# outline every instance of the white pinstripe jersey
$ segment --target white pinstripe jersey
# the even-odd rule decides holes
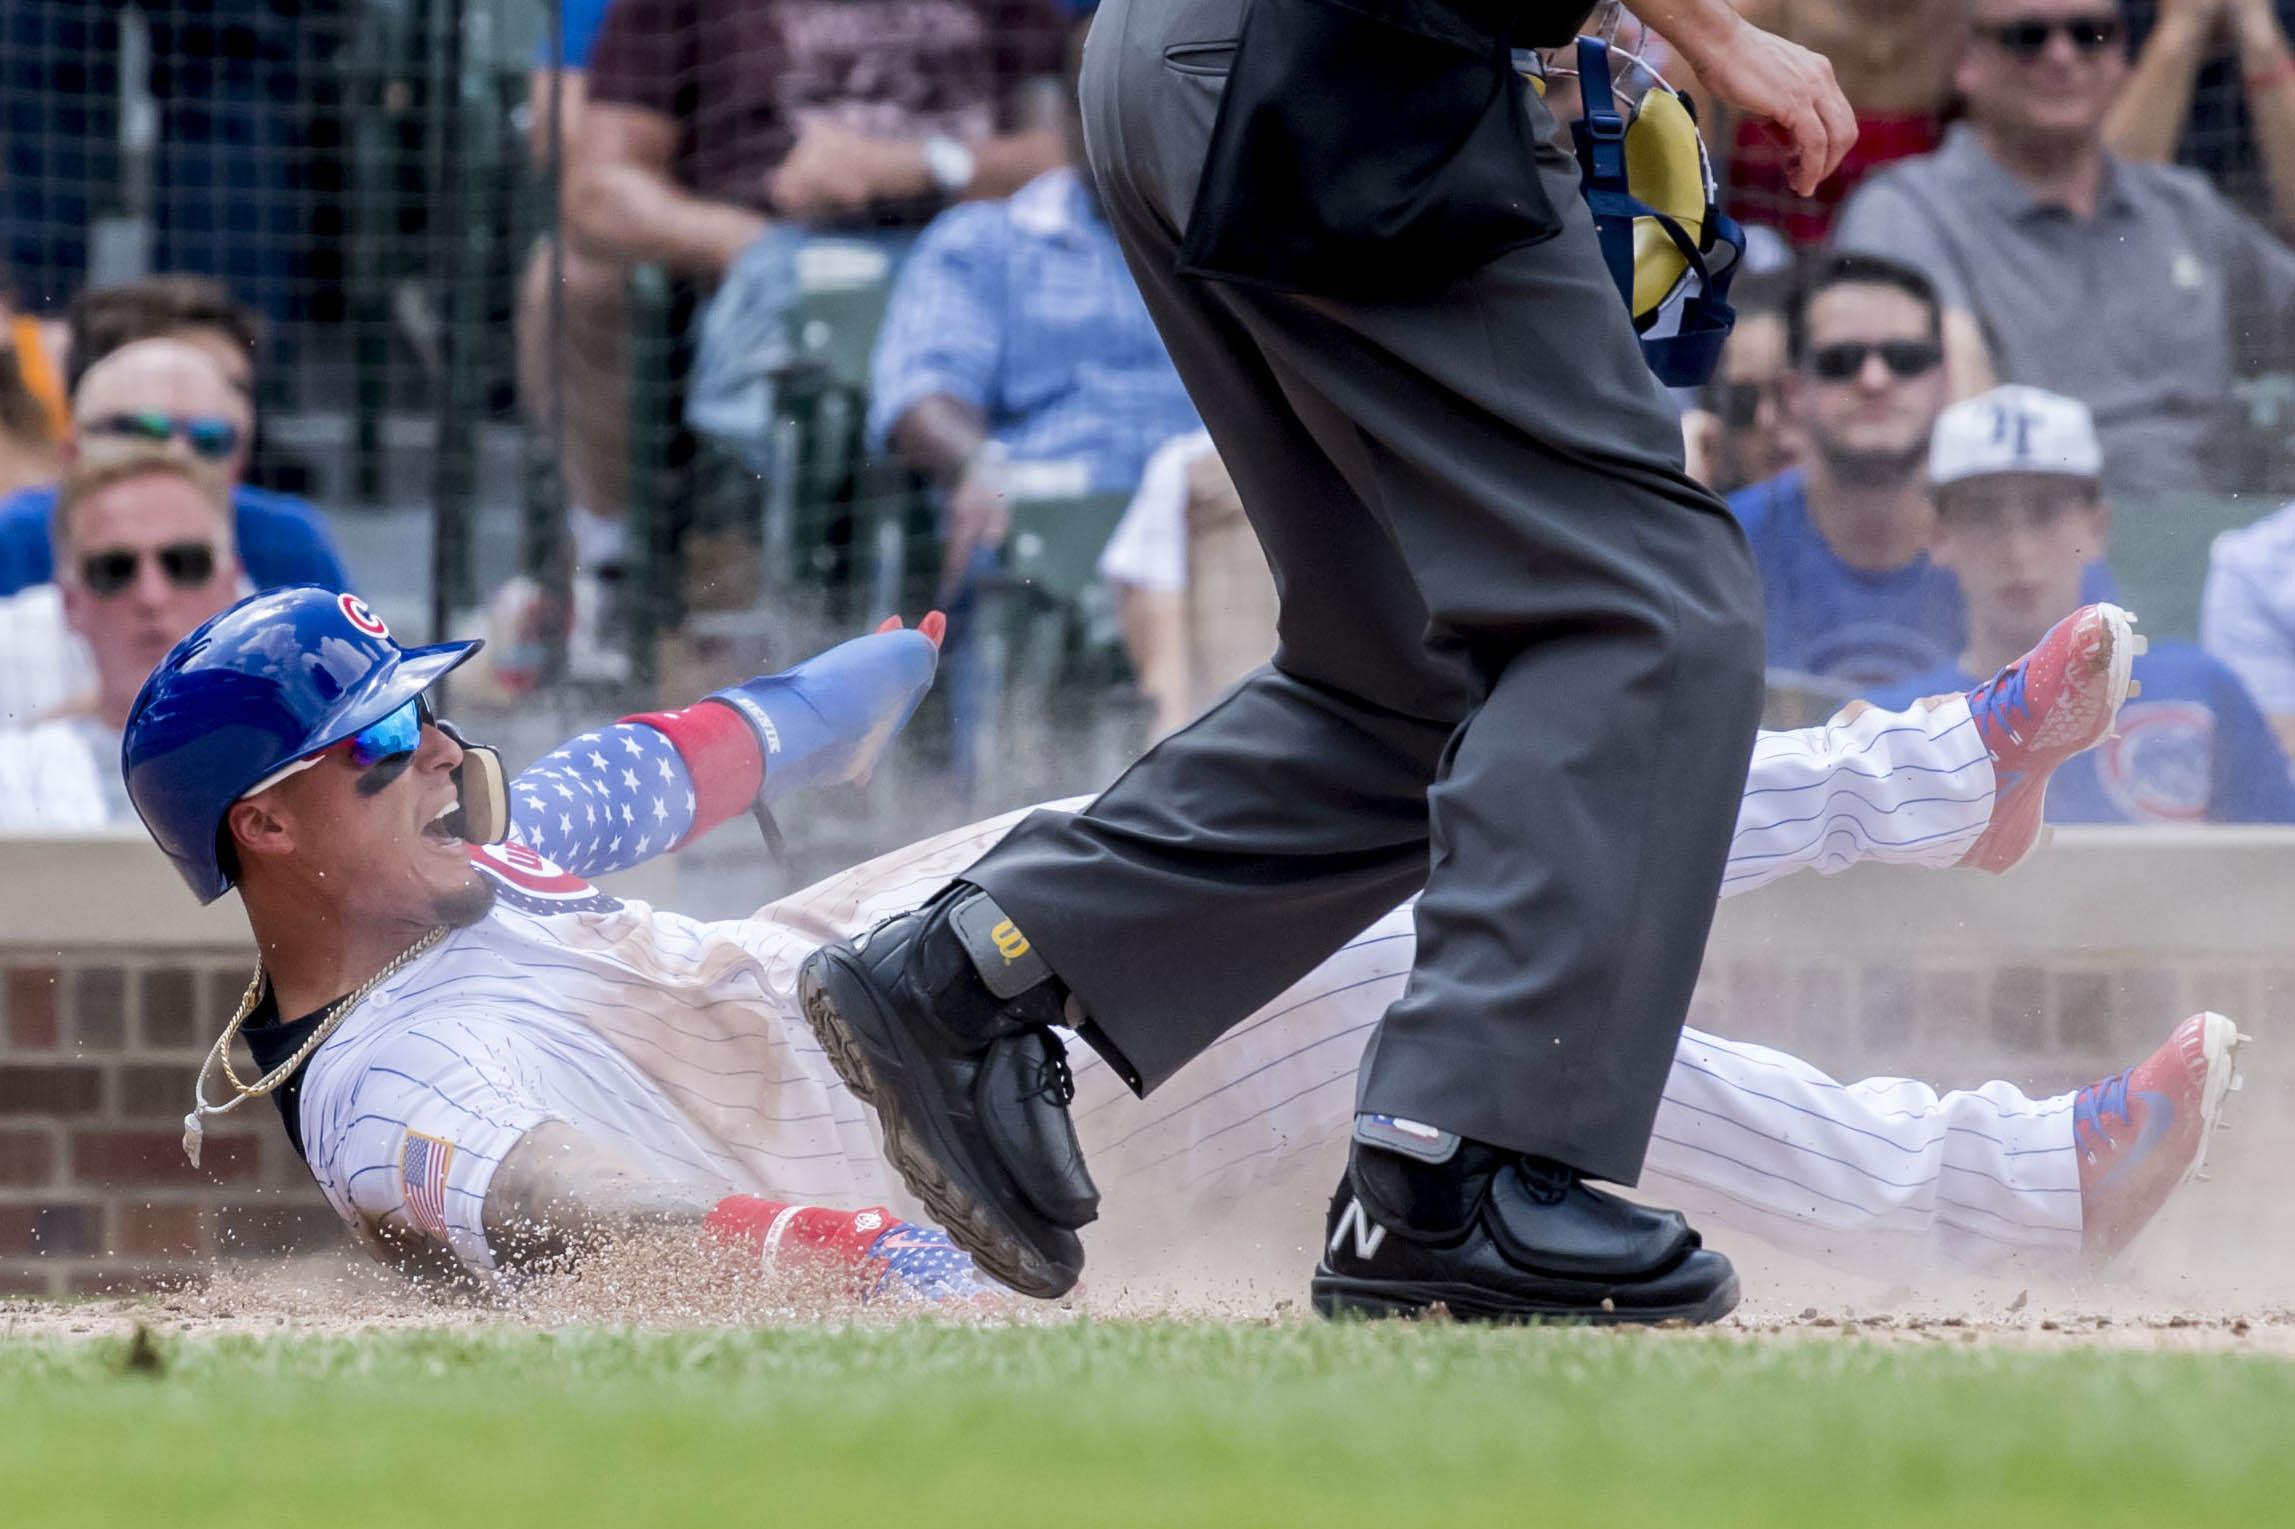
[[[914,1211],[884,1165],[873,1117],[843,1090],[796,1011],[796,968],[810,950],[914,907],[970,864],[1022,815],[1014,813],[896,851],[770,905],[748,919],[710,924],[605,897],[519,845],[480,858],[504,891],[495,911],[382,984],[313,1059],[302,1087],[300,1125],[315,1176],[348,1223],[390,1218],[446,1240],[468,1265],[490,1268],[480,1210],[495,1165],[525,1130],[563,1120],[656,1176],[780,1198]],[[1865,1232],[1941,1245],[2058,1246],[2079,1234],[2068,1098],[2036,1104],[2003,1085],[1943,1097],[1909,1079],[1842,1085],[1788,1056],[1687,1031],[1661,1108],[1648,1170],[1671,1193],[1702,1191],[1724,1217],[1776,1237],[1782,1227]],[[1078,1089],[1073,1114],[1111,1218],[1149,1203],[1161,1213],[1234,1196],[1316,1154],[1332,1162],[1352,1119],[1355,1068],[1372,1026],[1401,990],[1416,948],[1408,905],[1379,920],[1143,1101],[1087,1048],[1071,1047]],[[1833,870],[1864,857],[1950,865],[1988,821],[1993,781],[1962,706],[1927,714],[1870,714],[1853,727],[1763,738],[1732,849],[1731,888],[1740,890],[1800,867]]]
[[[545,1121],[563,1121],[654,1177],[789,1200],[853,1205],[891,1201],[896,1185],[882,1167],[873,1117],[844,1091],[809,1035],[784,1006],[805,946],[763,938],[770,928],[746,922],[706,923],[603,896],[514,845],[492,853],[498,862],[516,857],[493,913],[443,942],[373,992],[309,1063],[299,1101],[302,1136],[314,1176],[346,1223],[390,1218],[446,1240],[467,1265],[490,1268],[480,1212],[495,1166],[522,1135]],[[564,911],[540,911],[535,886],[567,900]],[[443,1199],[428,1207],[416,1191],[443,1179]],[[428,1185],[406,1183],[410,1147]]]

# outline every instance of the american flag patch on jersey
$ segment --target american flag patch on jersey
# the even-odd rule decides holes
[[[448,1170],[455,1149],[451,1143],[416,1132],[408,1131],[400,1160],[405,1212],[416,1227],[441,1241],[447,1238],[444,1207]]]

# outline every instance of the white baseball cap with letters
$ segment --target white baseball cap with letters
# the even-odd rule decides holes
[[[2062,476],[2094,481],[2101,475],[2101,451],[2089,408],[2080,401],[2030,386],[2006,385],[1947,407],[1932,428],[1928,474],[1933,488],[1975,477],[2014,473]]]

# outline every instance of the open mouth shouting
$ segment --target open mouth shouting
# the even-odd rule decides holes
[[[466,815],[459,799],[452,799],[441,806],[426,823],[421,831],[423,835],[457,851],[466,848]]]

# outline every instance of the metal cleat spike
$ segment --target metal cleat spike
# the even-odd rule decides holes
[[[2127,690],[2127,697],[2132,700],[2141,696],[2142,690],[2141,681],[2130,679]]]
[[[2147,636],[2141,633],[2134,633],[2132,637],[2130,652],[2134,656],[2144,656],[2148,651],[2149,645]]]

